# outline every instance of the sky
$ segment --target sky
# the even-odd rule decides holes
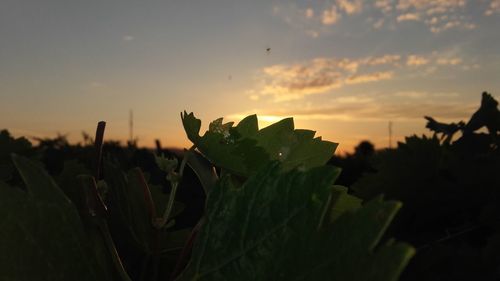
[[[16,136],[54,137],[57,133],[66,134],[71,142],[82,141],[82,130],[93,134],[98,120],[107,121],[106,139],[127,140],[129,136],[129,111],[133,110],[134,136],[141,146],[153,146],[155,139],[160,139],[164,147],[190,147],[181,125],[180,112],[185,110],[202,119],[202,133],[210,121],[220,118],[237,122],[247,115],[257,113],[261,128],[286,117],[294,117],[296,128],[313,129],[326,140],[340,143],[338,152],[350,152],[359,141],[369,139],[378,149],[389,146],[389,122],[392,123],[392,145],[410,135],[426,133],[424,114],[443,122],[466,121],[479,105],[482,91],[491,92],[498,100],[500,90],[500,0],[427,0],[235,1],[215,1],[43,0],[0,0],[0,128],[6,128]]]

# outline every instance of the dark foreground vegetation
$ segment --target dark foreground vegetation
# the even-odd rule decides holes
[[[293,129],[293,120],[286,119],[264,129],[258,130],[256,116],[248,116],[236,126],[216,119],[204,135],[199,135],[201,121],[192,114],[182,113],[182,122],[193,147],[182,152],[164,150],[158,141],[156,151],[138,148],[133,142],[123,146],[116,142],[104,140],[104,123],[100,123],[93,139],[86,134],[82,143],[71,146],[62,135],[52,139],[36,139],[36,147],[24,138],[14,139],[6,130],[0,133],[0,241],[0,280],[399,280],[500,280],[500,164],[499,145],[500,114],[497,103],[488,93],[483,93],[481,106],[468,122],[445,124],[427,116],[428,128],[435,133],[433,137],[409,137],[395,149],[376,150],[368,141],[361,142],[353,154],[331,157],[337,144],[316,138],[313,131]],[[477,132],[485,126],[489,133]]]

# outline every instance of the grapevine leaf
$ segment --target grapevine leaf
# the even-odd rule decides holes
[[[123,240],[126,244],[144,252],[148,252],[147,242],[140,239],[136,231],[136,226],[133,225],[134,221],[134,212],[137,211],[138,213],[147,212],[147,210],[134,210],[134,206],[139,205],[131,202],[136,199],[130,196],[128,179],[126,174],[113,164],[108,161],[104,161],[104,177],[105,181],[110,188],[108,196],[108,208],[110,211],[110,218],[109,222],[112,233],[114,235],[119,239]],[[142,193],[140,198],[143,198]]]
[[[272,159],[277,159],[280,153],[286,153],[285,148],[286,151],[286,145],[289,145],[293,140],[294,123],[292,118],[287,118],[271,125],[260,130],[257,136],[258,145],[264,148],[270,154]],[[290,149],[290,147],[287,148]]]
[[[207,203],[207,217],[194,246],[192,259],[178,280],[366,280],[396,280],[413,253],[413,249],[405,244],[385,245],[374,251],[387,226],[400,206],[398,202],[384,202],[379,199],[355,210],[346,211],[331,224],[326,225],[318,230],[317,228],[328,202],[333,182],[339,173],[339,169],[329,166],[316,167],[304,172],[293,170],[284,173],[280,163],[272,162],[264,167],[241,187],[234,187],[227,176],[210,193]]]
[[[127,174],[128,184],[126,188],[128,195],[129,200],[130,201],[126,202],[131,210],[132,218],[131,225],[139,241],[145,248],[150,250],[150,244],[152,232],[152,219],[150,216],[149,211],[144,195],[140,179],[137,172],[133,171],[138,168],[130,170]]]
[[[237,130],[239,134],[243,137],[252,137],[256,135],[259,129],[258,128],[258,120],[256,115],[255,114],[246,117],[240,121],[236,127]]]
[[[25,156],[25,157],[36,158],[37,154],[36,150],[32,147],[31,143],[24,137],[17,138],[13,138],[7,130],[1,130],[0,133],[0,180],[7,182],[12,178],[12,175],[15,170],[15,168],[11,160],[10,154],[14,153]]]
[[[196,143],[200,137],[199,133],[201,126],[201,120],[196,118],[195,118],[193,113],[189,113],[189,115],[185,110],[184,113],[181,113],[181,119],[188,138],[190,140],[194,143]]]
[[[70,160],[64,162],[64,167],[61,173],[57,178],[57,182],[65,194],[73,203],[81,211],[84,207],[84,199],[81,191],[80,182],[77,178],[77,176],[82,175],[91,175],[91,172],[82,164],[76,160]]]
[[[193,170],[197,176],[201,183],[203,187],[206,195],[208,194],[218,180],[218,176],[212,164],[198,152],[195,150],[188,150],[183,153],[187,153],[187,163]]]
[[[107,268],[97,262],[77,210],[73,204],[63,193],[48,174],[36,164],[24,157],[12,155],[12,159],[23,180],[27,191],[24,191],[17,187],[12,187],[0,182],[0,211],[3,215],[0,225],[0,271],[3,279],[8,280],[110,280],[111,276]]]
[[[193,114],[184,112],[182,116],[184,126],[189,139],[193,142],[201,153],[213,164],[237,175],[247,177],[253,174],[271,160],[281,160],[286,170],[301,166],[306,169],[323,165],[330,159],[337,146],[336,143],[324,141],[319,138],[314,138],[315,131],[305,130],[295,130],[293,118],[287,118],[258,131],[257,115],[251,115],[243,119],[236,127],[232,127],[232,121],[223,125],[221,117],[210,124],[210,129],[203,136],[199,136],[200,120],[195,118]]]
[[[361,207],[362,200],[358,198],[347,193],[348,189],[346,187],[338,185],[334,185],[333,187],[330,204],[331,208],[329,210],[329,221],[332,222],[336,220],[341,215],[347,211],[352,211],[356,210]]]

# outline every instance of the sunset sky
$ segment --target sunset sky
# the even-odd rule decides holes
[[[0,0],[0,128],[6,128],[17,136],[53,137],[58,133],[67,134],[72,142],[82,141],[81,131],[93,133],[98,120],[107,120],[106,139],[128,139],[129,109],[134,112],[134,134],[141,146],[153,146],[154,138],[159,138],[165,147],[188,147],[189,143],[181,127],[180,112],[187,109],[203,120],[203,132],[210,121],[220,117],[236,122],[246,115],[257,113],[261,118],[261,127],[285,117],[295,117],[296,127],[316,130],[325,139],[340,143],[339,151],[349,151],[362,140],[369,139],[379,148],[388,147],[388,123],[392,120],[394,142],[408,135],[426,133],[424,114],[445,122],[466,120],[479,105],[482,91],[489,91],[498,99],[500,95],[500,0],[404,0],[260,1],[212,1],[38,0]]]

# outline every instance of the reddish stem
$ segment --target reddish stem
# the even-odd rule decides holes
[[[96,163],[95,162],[96,168],[96,172],[95,176],[96,180],[99,180],[100,178],[102,154],[102,148],[103,144],[104,134],[106,123],[105,121],[99,121],[97,126],[95,139]]]

